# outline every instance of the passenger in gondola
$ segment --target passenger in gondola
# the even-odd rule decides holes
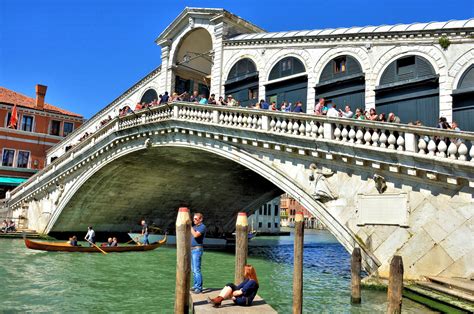
[[[104,243],[100,246],[104,247],[108,247],[112,246],[113,239],[111,238],[113,237],[109,237],[107,243]]]
[[[212,304],[215,307],[220,307],[223,300],[231,298],[236,305],[244,306],[248,306],[252,305],[253,300],[258,292],[259,285],[255,269],[252,265],[245,265],[244,270],[244,281],[237,286],[233,283],[229,283],[223,288],[218,296],[212,299],[208,297],[208,302]]]
[[[110,246],[113,247],[119,246],[118,245],[118,241],[116,237],[113,237],[113,240]]]
[[[79,246],[77,241],[77,237],[75,235],[68,240],[70,241],[68,241],[71,246]]]

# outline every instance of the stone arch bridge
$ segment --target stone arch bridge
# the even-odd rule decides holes
[[[96,132],[65,153],[12,192],[9,205],[15,216],[27,216],[29,227],[43,233],[83,231],[91,223],[97,231],[127,231],[143,217],[168,227],[173,227],[177,208],[182,205],[204,212],[207,224],[215,226],[220,231],[232,231],[237,211],[251,212],[263,203],[284,192],[289,193],[318,218],[348,251],[358,246],[362,249],[364,267],[371,274],[387,277],[391,257],[395,254],[404,256],[406,279],[430,275],[469,277],[473,274],[474,161],[473,134],[435,129],[348,119],[337,119],[320,116],[276,112],[261,110],[198,105],[187,103],[175,103],[142,110],[127,116],[114,118]]]

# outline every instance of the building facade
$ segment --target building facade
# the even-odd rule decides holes
[[[84,121],[82,116],[45,103],[45,98],[47,87],[42,85],[36,85],[36,100],[0,86],[0,147],[2,155],[2,162],[0,168],[0,199],[4,198],[7,191],[11,190],[27,179],[45,166],[47,150],[62,140],[80,126]],[[16,124],[12,118],[15,114],[16,110]]]
[[[259,27],[223,9],[197,8],[187,8],[157,37],[156,42],[161,48],[161,65],[96,114],[70,139],[70,143],[77,142],[85,132],[94,132],[105,117],[118,115],[119,110],[127,106],[134,108],[136,103],[152,99],[166,91],[170,93],[196,90],[201,94],[214,94],[218,97],[231,94],[243,107],[261,100],[274,101],[279,105],[285,101],[289,103],[302,102],[304,112],[313,114],[317,98],[325,98],[326,103],[336,103],[338,110],[349,104],[353,112],[357,108],[364,110],[374,108],[380,113],[395,113],[403,123],[419,121],[424,125],[435,127],[441,115],[449,121],[457,120],[461,130],[474,131],[474,19],[454,21],[297,31],[279,32],[266,32]],[[64,143],[51,150],[48,158],[58,157],[63,154],[68,144]]]
[[[304,225],[306,229],[325,229],[321,222],[315,217],[303,206],[296,200],[286,193],[280,197],[280,208],[281,226],[293,228],[295,220],[295,216],[297,212],[302,212],[304,217]]]
[[[249,225],[250,231],[256,231],[260,233],[273,233],[278,234],[280,231],[280,197],[277,197],[269,202],[265,203],[248,218]]]

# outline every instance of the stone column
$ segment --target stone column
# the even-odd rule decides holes
[[[221,88],[223,85],[222,77],[223,59],[223,39],[225,27],[225,22],[218,22],[214,27],[214,32],[213,49],[214,53],[213,58],[213,64],[211,70],[211,79],[210,94],[216,94],[216,98],[219,96],[225,96],[221,92]]]
[[[166,92],[164,91],[168,91],[171,96],[172,90],[170,89],[171,87],[171,67],[172,63],[170,59],[170,43],[163,43],[165,44],[161,44],[162,49],[161,56],[161,70],[159,82],[159,89],[158,93],[160,94]]]

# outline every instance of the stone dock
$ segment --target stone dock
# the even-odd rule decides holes
[[[196,314],[207,313],[240,313],[245,314],[249,313],[268,314],[274,314],[278,312],[265,302],[261,297],[257,295],[254,300],[252,306],[247,307],[239,306],[235,305],[232,300],[227,300],[223,301],[221,307],[215,308],[210,304],[208,303],[207,299],[208,297],[213,298],[218,296],[220,289],[213,289],[206,289],[200,294],[190,294],[190,302],[191,312]]]

